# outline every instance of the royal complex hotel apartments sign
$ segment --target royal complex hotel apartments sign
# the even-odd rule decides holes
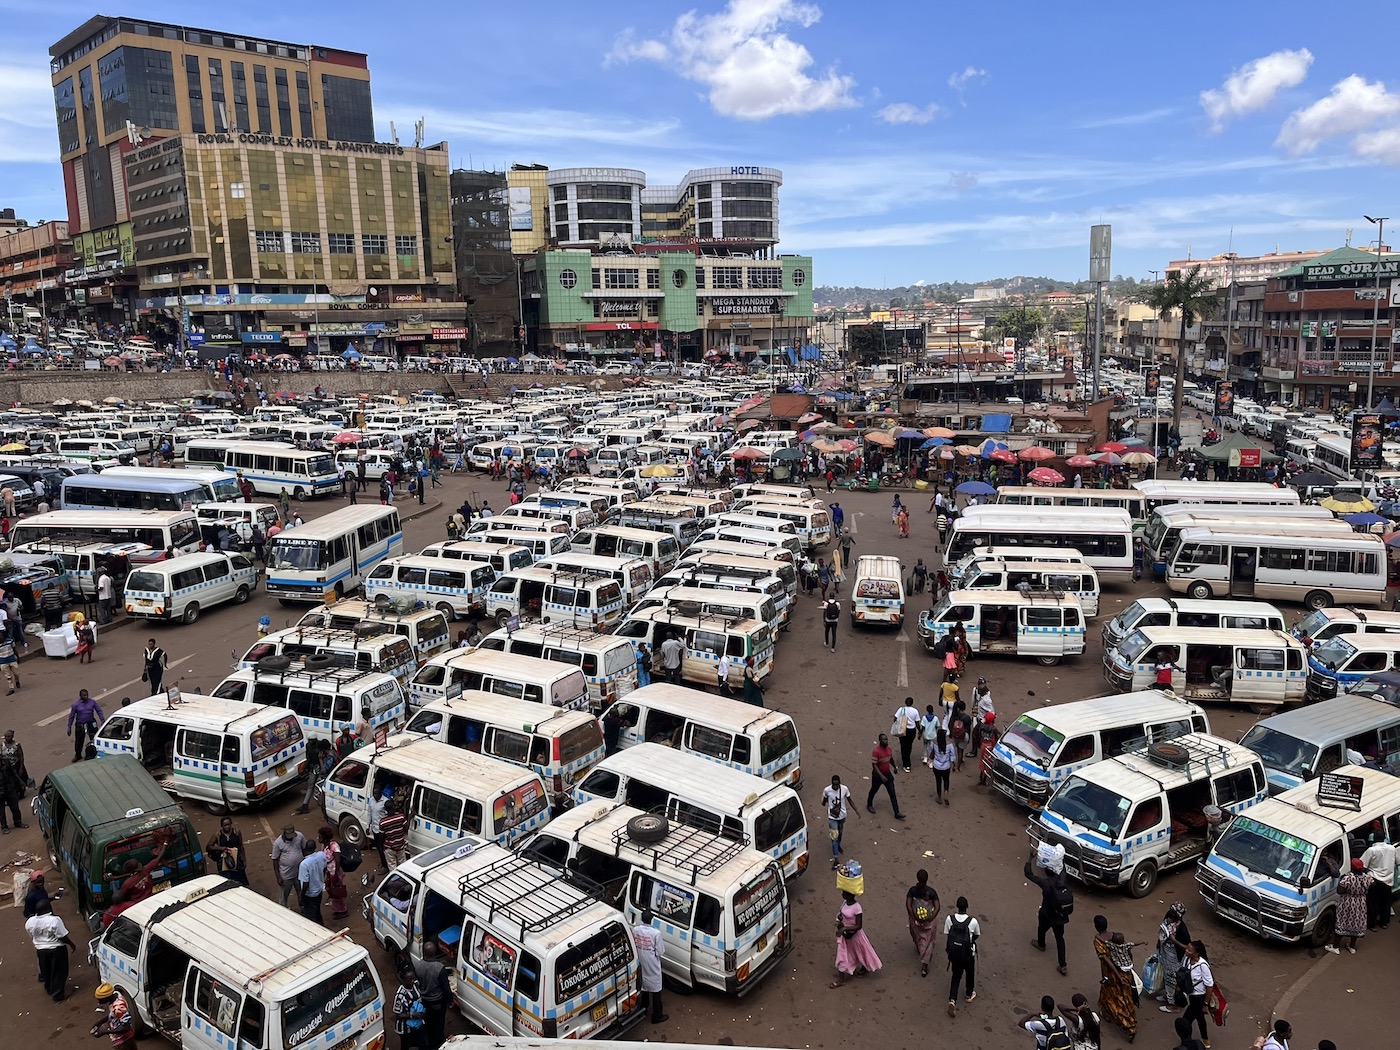
[[[226,145],[239,144],[255,146],[270,146],[303,149],[393,155],[404,155],[404,147],[393,143],[374,143],[347,141],[333,141],[311,138],[298,138],[249,133],[233,134],[199,134],[194,137],[199,145]]]

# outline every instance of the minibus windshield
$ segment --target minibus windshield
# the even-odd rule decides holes
[[[1065,739],[1063,734],[1053,730],[1029,716],[1021,716],[1011,725],[1002,738],[1002,743],[1012,750],[1026,757],[1041,763],[1048,763]]]
[[[780,724],[763,732],[760,738],[760,758],[764,765],[775,762],[799,748],[794,724],[790,721],[785,721]]]
[[[1123,827],[1131,805],[1130,800],[1117,793],[1076,776],[1069,779],[1052,797],[1046,807],[1048,811],[1090,830],[1115,839]]]
[[[1357,651],[1356,647],[1343,636],[1336,636],[1318,644],[1313,648],[1312,655],[1316,660],[1329,670],[1335,670],[1345,664]]]
[[[1214,847],[1214,852],[1221,857],[1238,863],[1248,871],[1287,882],[1295,887],[1312,868],[1317,846],[1242,815],[1235,818]]]
[[[1118,648],[1119,654],[1125,663],[1129,665],[1136,664],[1151,643],[1146,634],[1139,630],[1129,635]]]
[[[287,569],[314,570],[324,567],[324,546],[320,541],[314,540],[301,541],[291,538],[285,538],[279,535],[270,542],[267,552],[267,566],[269,570],[283,570]]]
[[[1258,754],[1266,767],[1299,776],[1303,776],[1305,769],[1315,769],[1319,750],[1317,745],[1281,732],[1264,725],[1255,725],[1242,737],[1240,743]]]

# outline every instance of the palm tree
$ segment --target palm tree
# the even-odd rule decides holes
[[[1173,311],[1179,311],[1180,318],[1173,399],[1173,426],[1176,433],[1180,434],[1185,378],[1187,328],[1198,320],[1212,314],[1219,305],[1219,298],[1210,278],[1202,274],[1200,264],[1185,272],[1175,271],[1163,282],[1152,286],[1143,299],[1165,321]]]

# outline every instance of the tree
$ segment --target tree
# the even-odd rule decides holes
[[[999,338],[1012,338],[1015,342],[1015,346],[1018,351],[1033,341],[1047,323],[1041,309],[1020,307],[1006,312],[996,319],[993,329]]]
[[[1174,270],[1164,282],[1152,286],[1143,299],[1165,321],[1173,311],[1179,311],[1180,319],[1173,397],[1173,423],[1176,433],[1180,434],[1185,378],[1187,328],[1198,320],[1213,313],[1220,303],[1211,279],[1202,274],[1200,264],[1184,272]]]

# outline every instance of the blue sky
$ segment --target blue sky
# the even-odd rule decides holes
[[[1347,32],[1324,31],[1297,6],[1179,2],[1166,13],[1142,5],[944,4],[869,1],[701,0],[694,7],[616,0],[611,3],[450,4],[403,0],[391,6],[344,0],[334,6],[255,2],[212,8],[198,20],[213,28],[369,52],[380,138],[394,119],[402,137],[424,116],[428,141],[449,140],[454,165],[501,168],[514,162],[641,167],[656,184],[674,182],[690,167],[755,164],[782,168],[781,249],[814,254],[816,283],[882,285],[1029,274],[1085,278],[1091,224],[1113,225],[1115,272],[1145,277],[1169,259],[1208,256],[1231,248],[1241,253],[1340,246],[1351,227],[1357,244],[1374,237],[1363,214],[1400,215],[1400,82],[1384,83],[1383,53],[1354,28],[1393,24],[1393,5],[1361,0],[1346,8]],[[0,203],[31,219],[64,217],[46,48],[91,15],[92,7],[63,0],[0,0],[6,43],[0,55]],[[189,4],[150,2],[108,11],[172,22],[191,21]]]

